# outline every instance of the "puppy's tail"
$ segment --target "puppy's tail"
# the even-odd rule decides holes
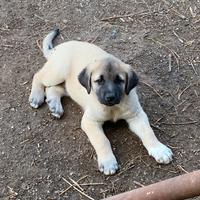
[[[60,32],[58,28],[56,28],[52,31],[44,38],[43,43],[43,53],[45,58],[48,59],[52,52],[53,46],[53,42],[56,37],[60,34]]]

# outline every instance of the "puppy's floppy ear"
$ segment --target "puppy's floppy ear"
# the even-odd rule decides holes
[[[135,72],[131,69],[126,75],[126,80],[125,89],[125,93],[128,95],[133,88],[137,86],[138,82],[138,77]]]
[[[85,87],[89,95],[91,91],[91,75],[89,75],[87,68],[84,68],[79,75],[78,78],[79,81],[82,86]]]

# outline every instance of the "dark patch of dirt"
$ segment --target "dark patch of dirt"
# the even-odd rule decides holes
[[[134,181],[146,185],[185,173],[178,166],[182,167],[189,172],[200,168],[200,121],[200,90],[198,85],[200,70],[200,38],[200,2],[195,0],[167,1],[146,0],[98,1],[85,0],[67,1],[62,0],[16,1],[0,0],[0,36],[1,40],[0,57],[0,69],[1,73],[0,84],[0,199],[88,199],[71,188],[60,197],[59,193],[69,186],[62,178],[78,180],[84,176],[88,176],[79,183],[102,183],[98,185],[83,186],[84,192],[95,199],[99,199],[139,187]],[[57,42],[74,39],[87,41],[96,40],[93,42],[132,65],[139,75],[141,82],[138,88],[138,92],[144,109],[147,113],[157,136],[163,142],[172,147],[174,154],[174,161],[168,165],[159,165],[149,156],[139,140],[128,131],[126,124],[122,122],[104,125],[106,132],[112,144],[116,156],[121,166],[119,173],[111,177],[107,177],[97,171],[97,165],[93,149],[86,136],[80,128],[81,110],[73,101],[67,98],[63,99],[65,113],[62,119],[56,120],[51,117],[46,105],[37,110],[31,109],[28,103],[28,98],[30,91],[32,76],[44,64],[45,60],[36,44],[37,39],[42,39],[55,25],[61,29],[61,36]],[[116,15],[123,15],[121,17],[106,21],[101,21],[102,18]],[[171,54],[171,70],[169,70],[169,54]],[[134,14],[128,18],[123,16],[128,14]]]

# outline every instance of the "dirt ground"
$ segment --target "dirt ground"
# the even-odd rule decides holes
[[[23,1],[0,0],[0,35],[1,39],[0,48],[0,144],[0,199],[36,200],[43,199],[51,200],[60,199],[78,200],[87,198],[72,188],[63,192],[69,186],[63,178],[71,182],[70,178],[76,181],[80,179],[79,183],[84,193],[96,200],[113,195],[149,184],[195,170],[200,169],[200,90],[199,86],[200,64],[200,0],[160,0],[124,0],[120,1],[110,0],[97,1],[85,0],[66,1],[62,0],[55,1],[51,0]],[[127,63],[131,64],[140,77],[138,91],[143,108],[147,113],[154,130],[159,139],[173,149],[174,159],[170,165],[158,165],[154,159],[148,156],[147,152],[137,137],[129,131],[125,122],[120,121],[115,124],[106,123],[104,128],[111,142],[121,168],[116,175],[108,177],[100,173],[97,169],[96,155],[84,132],[80,128],[80,123],[82,112],[78,105],[68,98],[63,99],[65,114],[59,121],[51,117],[46,104],[36,111],[29,106],[28,100],[33,74],[46,62],[37,44],[54,26],[61,28],[61,35],[56,42],[60,43],[67,40],[80,40],[93,42],[109,52],[117,56]]]

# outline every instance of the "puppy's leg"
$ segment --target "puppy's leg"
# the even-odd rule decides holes
[[[41,81],[42,77],[40,71],[36,73],[33,78],[32,85],[31,93],[29,97],[29,101],[31,106],[34,108],[38,108],[44,101],[45,94],[44,93],[44,86]]]
[[[54,86],[64,82],[66,74],[65,73],[62,68],[59,68],[59,66],[53,65],[47,62],[42,69],[37,72],[34,76],[32,84],[31,95],[30,93],[29,99],[30,105],[34,108],[38,108],[44,101],[44,95],[45,97],[44,88],[47,87]]]
[[[102,127],[102,123],[95,121],[92,120],[88,118],[84,115],[81,123],[82,128],[87,135],[96,152],[98,160],[98,164],[99,170],[105,174],[105,175],[109,175],[113,174],[117,171],[118,167],[118,165],[115,157],[112,151],[111,146],[109,141],[105,135]]]
[[[61,97],[66,96],[66,92],[64,87],[60,85],[58,86],[46,87],[46,101],[50,110],[52,115],[57,118],[60,118],[62,115],[64,111],[61,103]]]
[[[142,111],[142,107],[140,110],[134,118],[130,119],[127,120],[130,130],[134,132],[142,141],[143,144],[146,148],[149,154],[150,155],[155,158],[155,160],[159,163],[169,164],[168,163],[173,160],[172,159],[173,154],[171,150],[166,146],[159,141],[156,137],[151,127],[150,126],[147,116],[143,110]]]

